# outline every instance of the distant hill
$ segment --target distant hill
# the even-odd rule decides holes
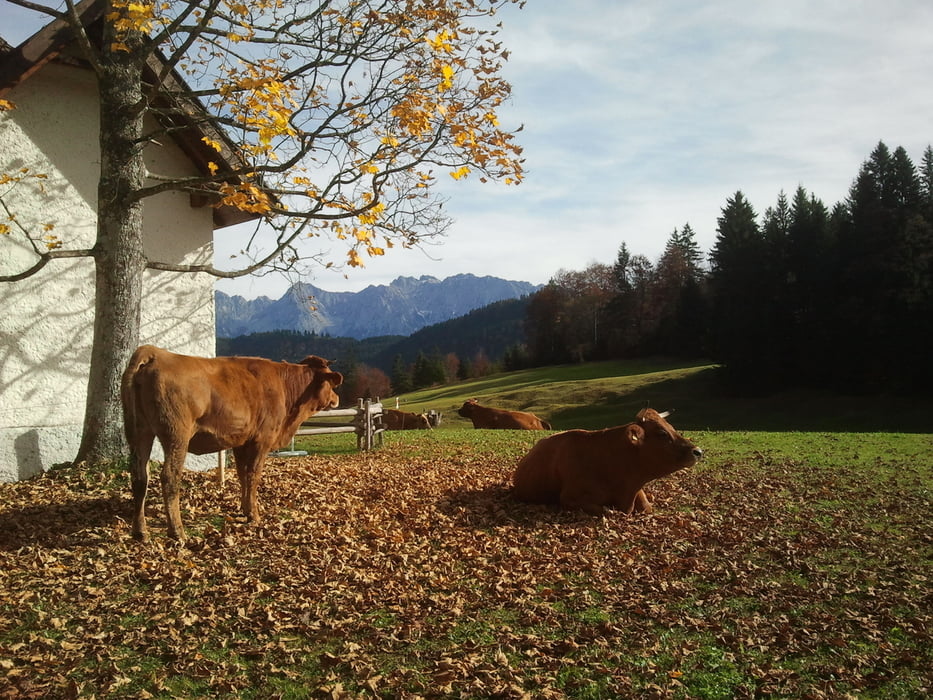
[[[441,280],[426,275],[419,278],[399,277],[388,285],[372,285],[358,292],[331,292],[306,284],[296,283],[277,301],[264,296],[251,300],[215,291],[218,338],[229,338],[271,331],[284,330],[358,339],[391,335],[408,336],[423,328],[455,318],[498,301],[519,298],[529,295],[538,289],[539,285],[487,276],[480,277],[470,274],[461,274]]]
[[[429,354],[438,351],[442,356],[452,352],[462,359],[472,359],[480,350],[492,361],[500,360],[510,346],[525,343],[524,322],[529,299],[525,298],[502,300],[472,311],[466,315],[424,328],[409,336],[387,346],[373,358],[371,365],[382,368],[391,366],[395,356],[400,355],[406,363],[414,360],[420,351]]]
[[[335,368],[340,369],[358,363],[378,368],[389,373],[396,356],[401,356],[406,363],[413,362],[419,353],[431,354],[436,351],[444,355],[454,352],[462,359],[471,359],[481,350],[492,362],[501,359],[507,348],[525,342],[523,324],[528,298],[498,301],[457,318],[424,328],[409,336],[380,336],[359,340],[353,338],[328,336],[306,331],[270,331],[228,338],[217,338],[217,355],[255,355],[277,360],[297,361],[312,353],[336,361]]]

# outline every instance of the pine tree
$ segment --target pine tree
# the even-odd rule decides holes
[[[729,198],[718,220],[717,237],[710,257],[711,267],[710,277],[713,309],[712,318],[712,348],[715,358],[724,365],[724,376],[731,389],[755,392],[767,387],[771,380],[764,357],[768,351],[768,291],[761,278],[767,254],[765,240],[757,223],[755,210],[739,190],[733,197]]]
[[[927,220],[933,222],[933,146],[928,145],[924,151],[922,162],[919,174],[920,182],[921,211]]]
[[[674,229],[656,266],[652,288],[652,297],[658,317],[658,327],[652,345],[658,352],[679,356],[698,356],[702,354],[703,320],[696,315],[705,313],[705,302],[702,283],[702,255],[695,239],[695,233],[688,222],[681,231]]]
[[[917,333],[925,328],[925,320],[916,318],[916,309],[925,308],[921,282],[927,275],[923,260],[930,245],[922,210],[923,180],[902,147],[898,147],[892,154],[882,141],[865,162],[851,188],[847,204],[848,216],[840,227],[838,241],[838,282],[842,295],[839,301],[834,334],[849,341],[845,352],[838,357],[837,381],[843,385],[850,377],[858,377],[860,385],[870,391],[906,389],[917,385],[914,375],[917,371],[907,358],[917,358],[924,365],[916,347],[928,345],[928,337]]]
[[[411,373],[403,360],[402,356],[399,354],[394,357],[391,373],[391,388],[394,395],[399,396],[411,392],[414,388],[413,386]]]
[[[828,359],[835,349],[828,330],[831,326],[834,309],[832,302],[833,287],[831,273],[826,261],[831,257],[830,223],[829,212],[821,201],[800,186],[795,193],[791,207],[785,246],[785,288],[780,302],[786,309],[786,327],[783,333],[783,353],[786,371],[783,384],[824,385],[831,373]]]

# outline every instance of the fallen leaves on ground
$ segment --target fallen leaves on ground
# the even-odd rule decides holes
[[[183,547],[167,539],[157,478],[148,500],[152,542],[143,546],[129,538],[129,493],[125,475],[59,470],[25,483],[0,485],[0,698],[89,697],[499,697],[503,698],[620,697],[922,697],[930,691],[931,645],[929,465],[903,468],[886,488],[867,488],[856,470],[814,469],[803,463],[757,457],[684,471],[649,487],[656,513],[629,517],[617,512],[598,518],[515,502],[507,486],[516,459],[494,453],[421,449],[416,456],[398,443],[369,454],[269,459],[261,492],[262,526],[246,526],[237,515],[238,487],[234,476],[221,490],[213,473],[187,473],[182,515],[191,540]]]

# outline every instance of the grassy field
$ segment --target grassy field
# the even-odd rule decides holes
[[[859,398],[816,392],[793,391],[762,398],[742,398],[723,395],[716,387],[715,366],[704,364],[688,366],[672,361],[655,360],[651,361],[616,361],[531,369],[419,391],[400,397],[401,407],[410,411],[441,410],[450,426],[463,427],[471,425],[455,413],[466,399],[475,398],[481,403],[504,408],[532,411],[549,420],[556,429],[582,428],[595,429],[629,422],[645,404],[660,410],[673,409],[677,428],[685,430],[827,431],[933,432],[933,399],[886,397]],[[384,402],[394,407],[394,397]]]
[[[262,494],[264,525],[251,528],[238,521],[236,479],[220,488],[213,473],[190,473],[183,503],[190,543],[183,548],[166,539],[157,479],[149,502],[153,542],[142,546],[130,539],[127,475],[59,469],[32,481],[0,485],[0,698],[189,698],[216,697],[268,698],[743,698],[926,698],[933,687],[933,622],[931,618],[933,438],[928,431],[877,432],[895,418],[871,403],[822,397],[779,397],[772,406],[694,395],[709,369],[651,366],[624,378],[600,366],[524,373],[520,383],[494,378],[417,397],[426,407],[445,411],[444,430],[390,433],[379,451],[357,455],[348,436],[316,441],[309,457],[269,459]],[[701,465],[648,486],[655,514],[598,518],[515,502],[508,487],[514,465],[540,433],[470,430],[450,413],[469,395],[542,412],[563,428],[585,419],[589,395],[593,427],[617,414],[624,423],[648,399],[658,408],[677,407],[673,422],[707,451]]]

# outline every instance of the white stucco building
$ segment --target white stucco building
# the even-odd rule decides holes
[[[67,249],[92,248],[96,237],[96,202],[99,173],[97,92],[93,74],[68,54],[63,32],[50,33],[47,28],[16,49],[0,45],[0,98],[15,104],[15,109],[0,112],[0,196],[10,213],[0,208],[0,223],[6,223],[10,232],[0,235],[0,274],[15,274],[31,266],[36,258],[20,228],[56,235]],[[89,256],[53,261],[35,275],[15,282],[0,282],[0,482],[29,478],[56,464],[74,459],[81,437],[93,332],[94,296],[94,261]],[[140,340],[180,352],[211,357],[215,353],[214,279],[208,275],[150,271],[146,275]],[[144,202],[144,233],[147,258],[185,263],[211,261],[214,229],[250,218],[237,212],[200,205],[183,192],[166,192]],[[200,134],[189,134],[148,147],[145,154],[149,172],[177,175],[198,173]]]

